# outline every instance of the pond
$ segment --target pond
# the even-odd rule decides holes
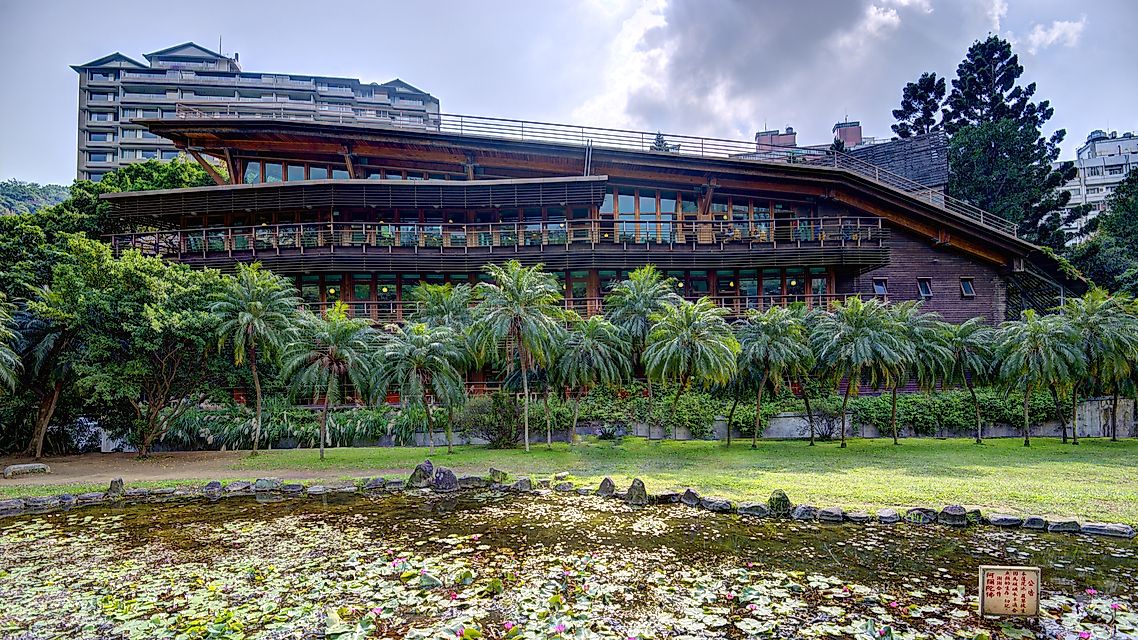
[[[1133,541],[978,527],[963,530],[904,524],[830,525],[724,515],[678,505],[633,508],[618,500],[572,494],[516,495],[486,490],[449,496],[415,492],[372,497],[333,494],[321,498],[260,500],[249,498],[84,509],[0,520],[0,636],[7,638],[439,638],[863,638],[1128,637],[1138,634],[1138,545]],[[977,566],[981,564],[1021,564],[1042,566],[1044,620],[1015,621],[982,619],[976,613]]]

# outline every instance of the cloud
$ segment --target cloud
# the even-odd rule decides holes
[[[1028,51],[1033,56],[1040,50],[1059,44],[1069,48],[1076,46],[1080,39],[1086,25],[1086,16],[1082,16],[1078,21],[1055,20],[1046,28],[1040,24],[1035,24],[1027,37]]]
[[[1002,20],[1007,16],[1008,10],[1008,4],[1006,0],[991,0],[987,13],[988,18],[990,22],[990,30],[995,33],[1000,33]]]

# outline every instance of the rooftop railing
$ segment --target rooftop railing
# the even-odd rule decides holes
[[[955,215],[1008,235],[1019,237],[1015,223],[907,178],[847,154],[826,149],[761,145],[747,141],[551,123],[455,114],[439,114],[437,122],[431,117],[428,127],[442,132],[461,135],[600,148],[779,164],[800,164],[832,168],[850,173],[903,193]],[[296,119],[296,115],[270,105],[254,109],[247,105],[209,104],[178,105],[178,116],[184,118],[241,118]],[[385,117],[365,114],[322,114],[322,121],[374,124],[388,128],[424,129],[423,122],[402,122],[400,116],[422,117],[424,112],[390,109]],[[657,135],[663,135],[663,144],[657,144]]]

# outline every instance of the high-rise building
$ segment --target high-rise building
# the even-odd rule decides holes
[[[1107,133],[1101,129],[1089,133],[1085,144],[1078,149],[1075,164],[1077,171],[1076,177],[1059,189],[1072,194],[1066,209],[1070,210],[1083,205],[1089,205],[1090,211],[1084,216],[1068,224],[1064,229],[1078,237],[1087,223],[1106,209],[1107,200],[1119,183],[1123,181],[1130,172],[1138,168],[1138,137],[1129,132],[1120,135],[1116,132]]]
[[[169,119],[218,104],[227,104],[234,115],[334,122],[384,122],[403,127],[429,129],[438,126],[439,101],[430,94],[398,79],[383,83],[364,83],[357,79],[278,73],[247,72],[241,69],[238,53],[228,57],[191,42],[145,54],[146,64],[117,52],[72,68],[79,74],[77,178],[98,181],[107,172],[134,161],[175,158],[180,152],[173,144],[133,122],[137,119]]]

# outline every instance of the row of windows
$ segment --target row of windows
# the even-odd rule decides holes
[[[970,277],[961,277],[959,281],[960,291],[961,296],[965,298],[970,298],[975,297],[974,278]],[[917,278],[918,291],[921,297],[927,299],[933,297],[933,293],[932,278]],[[875,295],[882,296],[888,295],[888,278],[873,278],[873,291]]]
[[[242,180],[247,184],[308,180],[337,179],[347,179],[352,178],[346,168],[338,168],[315,164],[298,164],[262,161],[249,161],[246,166]],[[450,180],[463,178],[462,174],[438,173],[431,173],[409,170],[361,167],[367,179],[408,180]]]
[[[176,158],[180,155],[180,151],[165,149],[161,150],[155,149],[121,149],[118,156],[123,160],[132,160],[139,159],[144,160],[151,159],[172,160]],[[115,162],[115,153],[104,151],[88,151],[87,156],[88,162],[98,163]]]

